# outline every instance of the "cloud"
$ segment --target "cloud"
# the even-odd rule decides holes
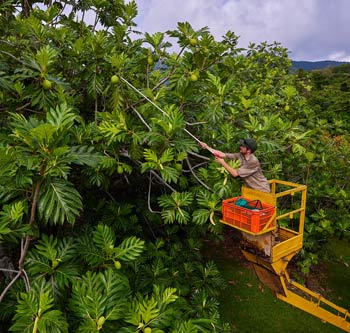
[[[151,33],[176,29],[178,22],[188,21],[195,30],[207,26],[218,41],[229,29],[239,36],[239,46],[246,47],[250,42],[259,43],[265,41],[271,43],[275,41],[279,42],[291,52],[291,58],[298,60],[319,60],[324,59],[339,60],[350,59],[350,39],[347,35],[350,30],[350,21],[348,13],[350,12],[350,0],[303,0],[299,1],[287,0],[188,0],[181,1],[175,0],[135,0],[138,5],[139,13],[137,20],[139,30]]]

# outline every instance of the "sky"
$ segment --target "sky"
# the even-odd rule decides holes
[[[206,26],[216,40],[220,41],[222,36],[229,30],[239,36],[238,47],[247,47],[249,43],[278,42],[288,49],[290,58],[294,60],[313,61],[327,60],[350,61],[350,0],[136,0],[139,14],[136,19],[137,30],[150,33],[163,32],[176,29],[178,22],[189,22],[195,31]],[[175,40],[170,40],[171,44],[176,44]]]

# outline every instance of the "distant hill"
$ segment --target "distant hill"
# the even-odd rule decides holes
[[[310,61],[292,61],[292,71],[294,71],[300,69],[304,69],[305,71],[309,71],[319,69],[323,69],[323,68],[339,66],[345,64],[350,64],[349,62],[343,62],[326,60],[324,61],[314,61],[316,62]]]

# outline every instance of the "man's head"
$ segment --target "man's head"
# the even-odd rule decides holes
[[[257,147],[257,144],[255,140],[251,138],[246,138],[248,139],[241,139],[240,142],[240,146],[246,147],[247,149],[251,150],[252,153],[256,151]]]

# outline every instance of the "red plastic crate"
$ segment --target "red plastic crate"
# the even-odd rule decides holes
[[[258,210],[253,210],[235,205],[236,201],[240,198],[242,198],[248,201],[252,201],[251,199],[240,197],[237,197],[228,199],[222,201],[222,212],[223,216],[222,220],[227,224],[246,230],[253,233],[257,233],[263,230],[266,224],[270,219],[275,212],[275,208],[273,205],[262,203],[262,209]]]

